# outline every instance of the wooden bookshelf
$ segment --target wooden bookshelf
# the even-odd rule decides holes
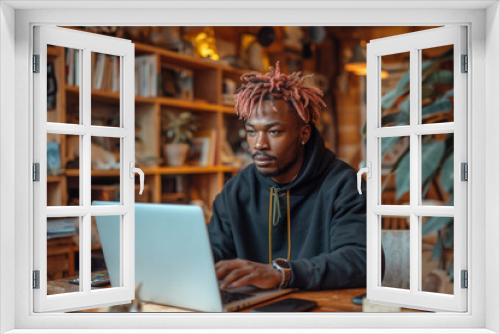
[[[187,191],[191,199],[202,200],[206,207],[210,209],[215,196],[220,192],[228,175],[233,175],[238,172],[238,167],[222,165],[220,158],[225,132],[225,117],[235,117],[233,106],[223,103],[222,83],[224,78],[238,79],[246,71],[209,60],[203,59],[140,43],[135,43],[136,56],[151,55],[157,61],[158,77],[161,73],[162,64],[193,71],[193,99],[184,99],[165,96],[136,96],[136,132],[140,145],[136,144],[136,160],[145,173],[145,183],[149,193],[147,198],[152,202],[174,201],[182,196],[175,192],[170,193],[164,191],[165,182],[169,183],[174,177],[188,178],[191,189]],[[166,111],[173,112],[191,111],[196,116],[203,130],[215,129],[216,133],[215,144],[215,164],[207,166],[167,166],[162,163],[164,136],[161,131]],[[81,89],[76,85],[69,85],[66,80],[67,62],[65,50],[57,47],[48,47],[49,61],[56,63],[57,93],[57,106],[48,114],[52,115],[50,121],[65,122],[69,114],[78,108],[78,99]],[[52,198],[56,205],[65,205],[77,193],[79,169],[72,167],[67,168],[66,163],[71,160],[66,137],[60,138],[61,162],[64,169],[60,175],[48,177],[48,184],[54,184],[49,189],[48,197]],[[116,109],[120,101],[120,93],[109,89],[91,89],[92,106],[98,106],[100,113],[107,108]],[[119,169],[92,170],[92,188],[99,188],[99,183],[105,189],[114,183],[119,175]],[[140,165],[145,156],[159,162],[153,165]],[[54,186],[59,183],[64,186]]]
[[[157,104],[161,106],[169,107],[192,111],[211,112],[218,112],[233,113],[233,109],[232,106],[226,105],[221,105],[199,101],[186,100],[168,97],[152,97],[136,96],[134,101],[138,104]],[[93,89],[92,92],[92,97],[98,101],[114,102],[118,103],[120,96],[117,92]],[[66,86],[66,93],[73,95],[77,95],[79,92],[79,86]]]
[[[235,167],[229,166],[188,166],[170,167],[164,166],[166,167],[155,167],[143,168],[143,172],[147,175],[156,175],[199,174],[226,173],[235,173],[239,170]],[[91,171],[91,176],[100,177],[119,176],[119,169],[101,170],[95,170],[95,169]],[[79,169],[68,169],[64,172],[64,176],[52,176],[51,178],[75,177],[79,176]],[[52,179],[52,182],[55,182],[55,179]]]

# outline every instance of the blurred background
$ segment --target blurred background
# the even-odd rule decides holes
[[[247,149],[243,125],[233,112],[234,94],[240,83],[240,75],[251,70],[265,72],[279,60],[282,72],[290,73],[296,71],[315,74],[307,83],[319,87],[328,106],[317,125],[328,147],[356,170],[363,165],[365,156],[366,70],[366,44],[373,39],[427,29],[433,27],[242,27],[70,27],[75,29],[133,40],[135,44],[135,96],[136,162],[145,172],[145,190],[143,196],[136,195],[136,201],[156,203],[191,203],[203,207],[207,221],[210,217],[212,202],[226,181],[251,162]],[[80,76],[78,51],[51,45],[48,49],[47,88],[48,122],[79,123]],[[80,196],[79,136],[63,135],[49,135],[47,139],[47,205],[78,205]],[[422,119],[424,123],[453,121],[453,60],[451,47],[427,49],[422,58],[424,68],[422,98]],[[426,290],[452,293],[453,271],[453,249],[452,218],[433,218],[421,222],[425,226],[423,248],[427,263],[424,267]],[[120,58],[92,52],[91,94],[91,125],[120,126]],[[442,135],[424,138],[422,153],[425,158],[422,168],[425,201],[439,205],[453,205],[453,179],[448,176],[453,170],[453,137]],[[399,54],[382,57],[382,127],[409,123],[408,85],[409,54]],[[51,218],[48,223],[48,270],[49,282],[75,276],[78,271],[78,218]],[[382,187],[381,200],[383,204],[406,204],[409,198],[409,141],[404,137],[385,138],[381,143],[382,165]],[[93,136],[91,145],[92,155],[92,200],[120,200],[120,139]],[[99,241],[98,230],[93,227],[92,268],[94,273],[105,274],[106,269]],[[405,288],[409,278],[409,257],[400,251],[395,264],[407,268],[386,285]],[[389,231],[409,231],[407,218],[382,218],[382,229]],[[408,250],[408,239],[387,233],[386,246]],[[65,292],[53,285],[52,293]]]

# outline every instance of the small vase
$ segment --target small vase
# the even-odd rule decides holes
[[[184,165],[186,160],[189,149],[189,145],[185,143],[174,143],[172,144],[166,144],[164,147],[164,154],[167,161],[167,165],[172,166],[180,166]]]

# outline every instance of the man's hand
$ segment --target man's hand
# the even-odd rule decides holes
[[[265,264],[239,259],[235,259],[233,260],[224,260],[217,262],[215,266],[217,278],[222,281],[221,285],[221,289],[228,288],[233,288],[251,285],[264,289],[277,288],[281,282],[282,274],[276,270],[269,264]]]

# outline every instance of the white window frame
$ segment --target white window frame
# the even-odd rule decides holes
[[[70,311],[111,304],[128,304],[134,297],[135,288],[134,241],[134,185],[133,172],[135,156],[134,97],[134,45],[128,40],[52,26],[35,26],[34,30],[33,43],[34,53],[40,57],[39,73],[33,74],[34,106],[34,162],[39,163],[39,181],[33,184],[34,200],[34,244],[33,269],[39,271],[39,288],[34,289],[34,312],[57,311]],[[79,246],[80,250],[79,291],[51,295],[47,295],[47,219],[55,217],[79,217]],[[78,50],[79,64],[79,124],[47,122],[47,45],[70,48]],[[73,206],[47,206],[47,134],[79,135],[79,182],[80,186],[79,205]],[[91,290],[91,217],[110,215],[119,217],[120,249],[119,255],[120,267],[119,286],[106,289]],[[116,56],[120,58],[119,83],[119,127],[96,126],[91,124],[91,56],[92,52]],[[100,137],[117,138],[120,142],[120,166],[119,170],[120,202],[115,205],[91,205],[91,140],[93,136]]]
[[[164,332],[175,332],[174,328],[187,328],[201,332],[223,332],[219,328],[233,328],[248,333],[248,328],[267,328],[274,332],[279,328],[297,328],[293,332],[338,332],[354,332],[356,328],[375,333],[399,332],[446,333],[469,332],[500,333],[499,235],[500,207],[500,179],[498,175],[500,136],[499,125],[500,93],[500,9],[496,1],[347,1],[326,2],[322,1],[284,1],[275,0],[260,2],[191,1],[164,3],[153,1],[144,2],[84,1],[61,2],[23,1],[10,0],[0,3],[0,154],[0,274],[0,333],[47,333],[47,329],[66,328],[63,332],[111,333],[106,328],[130,328],[129,333],[149,332],[140,328],[172,328]],[[27,199],[32,190],[31,179],[32,107],[31,103],[30,48],[31,25],[39,24],[82,25],[361,25],[438,25],[445,24],[468,24],[471,29],[471,84],[468,121],[470,175],[468,215],[470,273],[468,309],[467,313],[401,314],[278,314],[261,315],[249,314],[33,314],[31,285],[32,207]],[[119,9],[120,4],[129,8]]]
[[[467,206],[467,181],[460,179],[461,163],[467,163],[467,81],[469,73],[462,73],[462,55],[467,55],[467,26],[450,25],[421,31],[372,40],[367,45],[367,164],[369,168],[367,184],[367,298],[374,301],[389,303],[412,308],[441,311],[445,310],[462,312],[467,310],[467,289],[461,287],[461,270],[467,270],[467,245],[466,240]],[[453,44],[453,88],[454,94],[453,121],[444,123],[421,124],[421,50]],[[437,293],[422,291],[422,239],[420,217],[453,217],[454,244],[453,249],[453,263],[455,276],[452,294]],[[421,135],[446,134],[454,135],[453,142],[454,170],[453,174],[454,186],[454,205],[422,205],[421,168],[422,164],[421,143]],[[410,115],[408,125],[381,126],[381,68],[382,56],[403,53],[409,53],[409,87]],[[409,289],[401,289],[381,286],[382,216],[403,216],[409,218]],[[407,137],[410,142],[410,202],[405,205],[384,205],[381,201],[381,164],[380,139],[389,137]]]

